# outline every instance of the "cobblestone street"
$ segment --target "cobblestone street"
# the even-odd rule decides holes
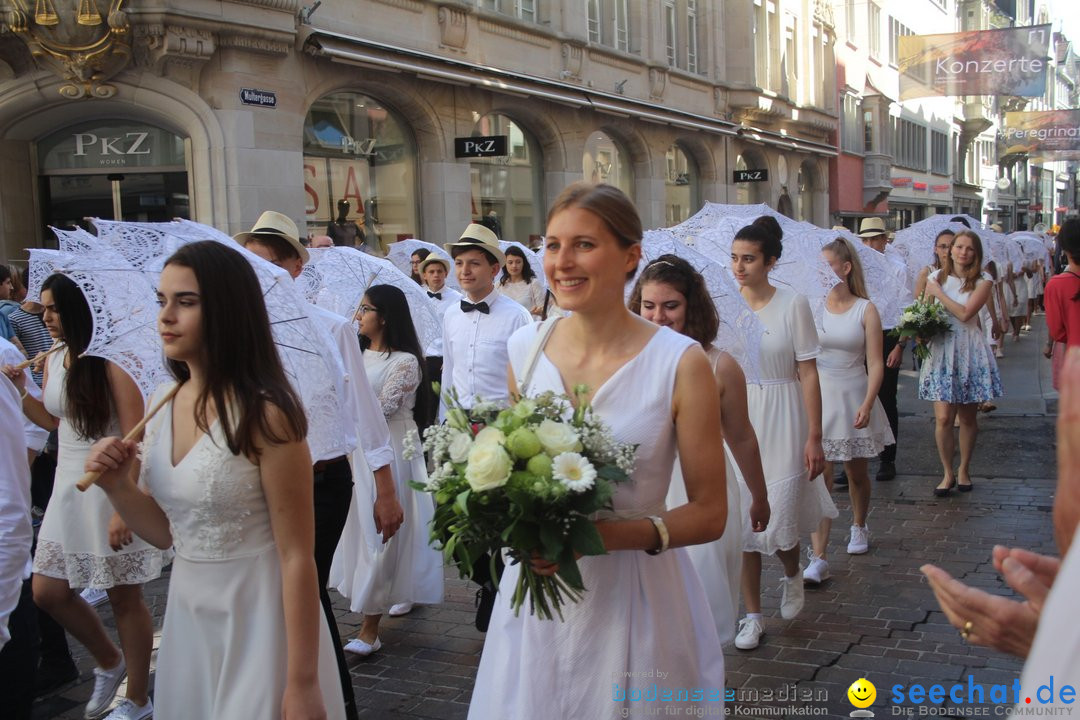
[[[916,375],[907,368],[901,378],[901,424],[897,479],[888,483],[874,483],[870,518],[871,552],[850,558],[843,552],[850,516],[846,492],[833,493],[841,514],[833,528],[830,559],[833,578],[820,588],[807,591],[807,607],[794,622],[779,619],[780,564],[767,559],[764,572],[766,633],[760,648],[747,653],[731,649],[727,655],[727,684],[740,699],[730,712],[749,717],[793,717],[787,706],[815,708],[817,716],[844,717],[853,709],[846,697],[847,686],[863,675],[878,687],[874,709],[879,717],[896,714],[890,703],[892,685],[950,683],[1009,684],[1018,677],[1021,663],[995,652],[967,646],[944,618],[918,568],[926,562],[937,564],[967,583],[996,593],[1011,593],[995,573],[989,557],[994,544],[1007,544],[1054,555],[1050,513],[1054,489],[1054,416],[1057,398],[1050,388],[1048,363],[1039,354],[1046,331],[1041,315],[1034,320],[1035,330],[1018,344],[1006,341],[1007,358],[999,362],[1006,393],[995,413],[980,416],[981,431],[973,471],[975,492],[936,499],[930,491],[940,480],[929,404],[916,399]],[[383,620],[383,649],[367,659],[349,659],[362,717],[376,719],[465,718],[484,637],[473,628],[474,589],[447,572],[447,600],[439,606],[418,608],[408,616]],[[92,685],[91,663],[82,647],[71,641],[81,673],[79,681],[39,700],[35,718],[80,718]],[[165,608],[167,576],[149,585],[146,593],[158,628]],[[336,605],[342,638],[354,636],[361,619],[340,598]],[[811,693],[811,701],[789,702],[792,694]],[[115,632],[109,609],[100,608],[110,632]]]

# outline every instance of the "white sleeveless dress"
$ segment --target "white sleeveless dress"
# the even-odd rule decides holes
[[[81,493],[75,485],[84,473],[85,460],[94,441],[80,437],[67,418],[65,351],[58,351],[48,357],[48,380],[41,396],[46,409],[60,419],[58,431],[58,454],[54,488],[40,529],[33,567],[35,573],[48,577],[66,580],[71,588],[87,587],[101,589],[125,585],[139,585],[159,577],[169,554],[154,547],[137,537],[119,552],[111,550],[108,541],[108,526],[115,510],[103,490],[96,485]],[[117,436],[121,434],[115,414],[105,436]]]
[[[724,533],[720,539],[709,543],[685,547],[698,573],[711,608],[719,639],[723,645],[734,641],[739,605],[743,536],[749,526],[743,517],[736,466],[725,441],[727,513]],[[680,463],[676,460],[666,502],[668,510],[687,503],[688,499]],[[706,352],[715,373],[722,351],[711,346]]]
[[[404,523],[391,540],[382,546],[380,536],[370,538],[348,526],[336,551],[328,583],[349,599],[352,611],[374,615],[385,614],[392,605],[400,603],[437,604],[443,601],[443,565],[441,552],[429,545],[430,523],[435,511],[431,495],[409,487],[409,481],[425,483],[427,478],[423,452],[413,414],[417,390],[421,378],[419,364],[414,356],[405,352],[379,353],[368,349],[363,356],[369,381],[379,400],[389,427],[395,457],[391,467],[398,498],[404,512]],[[414,455],[410,460],[405,457],[407,444],[411,444]],[[371,513],[371,508],[356,507],[357,512]]]
[[[287,648],[282,590],[282,571],[258,468],[244,457],[231,454],[217,420],[174,468],[172,464],[172,402],[168,403],[150,422],[143,446],[142,481],[169,519],[176,553],[170,583],[157,666],[154,701],[156,720],[187,720],[191,718],[280,718],[286,681]],[[329,719],[345,718],[341,686],[330,633],[313,587],[312,608],[319,613],[318,682]],[[171,383],[155,393],[155,400],[171,388]]]
[[[823,316],[823,331],[820,335],[822,350],[817,360],[822,399],[823,433],[822,442],[826,459],[832,462],[841,462],[858,458],[876,457],[884,447],[895,442],[881,400],[875,399],[872,407],[869,425],[861,430],[854,427],[857,411],[864,401],[868,385],[865,348],[866,337],[864,319],[869,300],[858,297],[851,307],[844,313],[831,313],[826,306]]]
[[[723,714],[724,660],[702,585],[684,548],[677,548],[653,557],[642,551],[619,551],[578,560],[586,589],[583,601],[563,607],[565,622],[540,620],[523,607],[516,618],[509,603],[518,575],[518,565],[506,566],[485,642],[468,717],[472,720],[583,718],[594,720],[621,717],[621,712],[646,712],[676,703],[626,700],[638,692],[660,698],[666,688],[702,689],[702,700],[677,703],[683,715],[699,712]],[[675,429],[671,413],[676,367],[682,355],[696,341],[660,327],[642,351],[595,391],[593,405],[619,442],[638,444],[633,480],[618,487],[613,498],[614,509],[602,517],[643,518],[663,511],[676,452]],[[567,392],[557,368],[541,353],[530,384],[530,394]],[[521,327],[508,341],[509,357],[516,377],[520,378],[539,325]]]
[[[745,534],[744,551],[770,554],[795,547],[801,538],[815,530],[823,517],[836,518],[838,513],[820,476],[808,481],[804,449],[810,431],[801,388],[797,375],[797,361],[815,359],[820,353],[820,346],[808,300],[787,288],[776,288],[772,299],[756,313],[767,330],[761,340],[761,384],[747,384],[748,413],[762,449],[761,457],[771,510],[770,522],[765,532]],[[744,517],[749,515],[751,496],[744,482],[740,484]]]

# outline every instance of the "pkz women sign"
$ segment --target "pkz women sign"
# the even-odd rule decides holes
[[[1052,34],[1050,25],[1032,26],[945,34],[899,37],[898,60],[900,75],[900,100],[929,96],[1002,95],[1038,97],[1045,93],[1049,46]]]

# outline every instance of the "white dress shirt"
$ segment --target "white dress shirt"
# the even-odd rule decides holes
[[[455,389],[463,406],[471,408],[477,397],[505,406],[509,404],[507,339],[518,329],[532,322],[532,317],[526,309],[516,302],[504,296],[496,289],[482,300],[490,306],[488,315],[476,310],[468,313],[461,310],[460,304],[448,307],[444,315],[443,328],[444,357],[442,387]]]
[[[342,405],[343,418],[342,425],[350,446],[327,451],[320,457],[312,457],[313,462],[332,459],[349,453],[358,446],[363,452],[368,465],[373,469],[378,469],[391,463],[395,457],[388,427],[377,398],[372,389],[365,370],[363,356],[355,329],[346,318],[309,303],[306,308],[308,314],[331,334],[340,352],[346,375],[345,384],[348,391]]]
[[[20,421],[23,416],[20,393],[6,377],[0,375],[0,649],[10,638],[8,620],[19,601],[23,583],[31,574],[31,545],[32,541],[30,475],[25,446],[25,440]]]
[[[428,296],[430,301],[434,306],[436,315],[439,317],[440,323],[444,322],[444,316],[448,308],[452,306],[459,306],[461,300],[464,296],[458,291],[444,284],[443,288],[438,293],[442,299]],[[425,351],[425,357],[443,357],[443,340],[441,332]],[[425,292],[429,293],[434,292],[425,286]]]
[[[49,432],[22,415],[26,448],[38,453],[44,448],[48,440]],[[18,365],[27,359],[18,348],[8,340],[0,338],[0,365]],[[28,368],[23,371],[26,379],[26,388],[29,394],[36,399],[41,400],[41,390],[33,379],[30,369]]]

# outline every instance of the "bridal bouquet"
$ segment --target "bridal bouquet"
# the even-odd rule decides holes
[[[921,297],[903,311],[898,325],[890,334],[902,339],[907,338],[914,338],[916,342],[913,353],[919,360],[926,360],[930,355],[929,343],[935,338],[952,331],[952,326],[949,313],[937,300],[927,300]]]
[[[606,553],[591,516],[609,506],[616,484],[627,481],[633,469],[635,446],[618,444],[585,399],[586,387],[574,387],[577,408],[572,408],[569,397],[548,392],[534,398],[523,398],[504,410],[483,402],[466,410],[452,391],[443,396],[448,409],[446,425],[428,427],[423,444],[435,468],[426,485],[415,483],[414,488],[433,494],[436,508],[431,528],[431,541],[441,547],[446,561],[456,565],[462,577],[471,576],[475,565],[487,554],[495,578],[495,558],[504,547],[521,567],[512,602],[515,613],[528,601],[531,613],[550,620],[567,601],[579,601],[585,589],[576,557]],[[537,575],[529,563],[534,556],[560,565],[553,576]]]

